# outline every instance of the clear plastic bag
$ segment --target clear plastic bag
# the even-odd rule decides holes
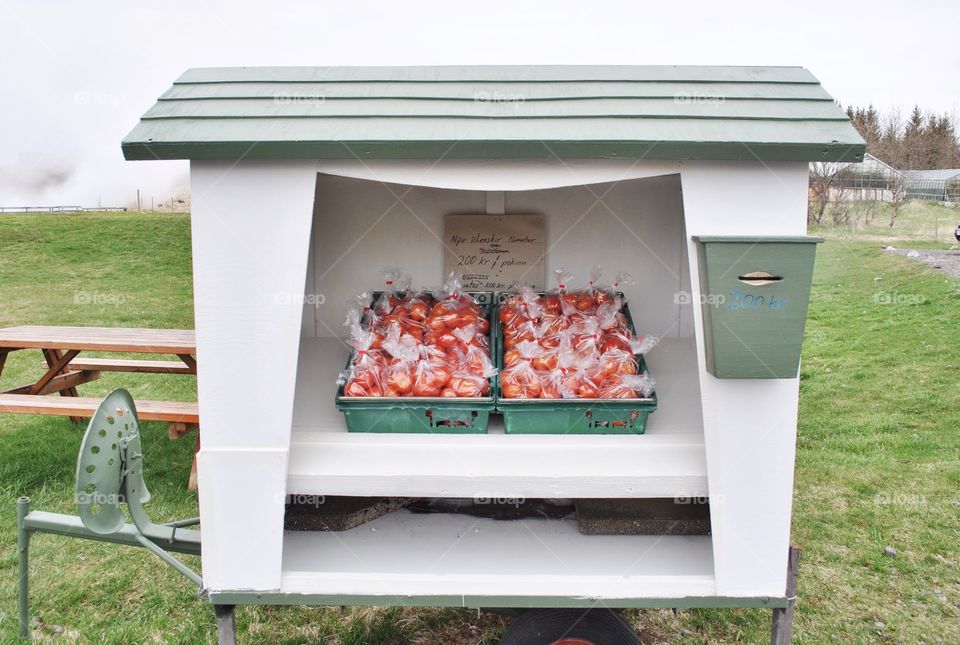
[[[437,353],[437,350],[424,346],[428,354],[422,357],[417,363],[414,371],[412,391],[413,396],[424,397],[439,397],[451,379],[452,371],[449,364],[442,353]]]
[[[392,313],[401,300],[398,294],[405,287],[404,278],[400,268],[394,267],[383,269],[384,285],[384,290],[380,296],[373,305],[373,310],[378,314],[382,316]]]
[[[626,399],[645,398],[650,396],[654,390],[654,380],[648,375],[621,375],[621,376],[607,380],[600,392],[600,398],[611,399]]]
[[[504,361],[505,368],[500,372],[501,390],[505,398],[538,398],[541,392],[540,377],[532,365],[532,360],[543,352],[538,343],[531,341],[523,341],[514,348],[508,351],[510,355],[505,354]]]

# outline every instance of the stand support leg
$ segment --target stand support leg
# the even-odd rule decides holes
[[[216,625],[218,641],[219,645],[235,645],[236,641],[234,605],[213,605],[216,621]]]
[[[798,547],[790,546],[788,554],[786,596],[788,600],[787,607],[782,609],[778,608],[773,610],[771,630],[771,645],[790,645],[792,638],[793,621],[795,609],[798,568],[801,551]]]
[[[25,520],[29,512],[30,500],[26,497],[20,497],[17,502],[18,557],[19,555],[18,574],[19,581],[18,594],[19,624],[19,636],[23,639],[30,639],[29,624],[29,548],[30,534],[25,525]]]

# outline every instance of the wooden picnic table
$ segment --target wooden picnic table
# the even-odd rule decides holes
[[[181,374],[196,374],[196,343],[194,330],[50,326],[17,326],[0,329],[0,377],[7,357],[11,352],[32,349],[40,350],[46,362],[46,370],[33,382],[0,391],[0,412],[69,416],[75,421],[92,416],[99,404],[100,399],[79,397],[76,386],[99,378],[103,371]],[[196,402],[144,401],[136,401],[138,416],[143,421],[167,421],[169,438],[178,438],[199,428],[199,414]],[[175,356],[177,360],[78,357],[84,351],[130,353]],[[191,489],[196,485],[196,462],[194,458],[190,481]],[[200,447],[198,432],[196,446]],[[62,398],[50,397],[58,393]]]

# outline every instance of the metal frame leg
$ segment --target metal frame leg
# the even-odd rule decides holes
[[[216,626],[218,641],[219,645],[236,645],[235,616],[235,605],[215,605],[213,607],[216,620]]]
[[[25,520],[29,512],[30,502],[29,497],[20,497],[17,502],[17,508],[18,554],[19,558],[18,571],[19,586],[18,591],[19,626],[19,636],[23,639],[30,639],[29,622],[29,549],[30,533],[25,524]]]
[[[801,551],[798,547],[790,546],[788,553],[786,596],[788,602],[787,607],[782,609],[778,608],[773,610],[771,629],[771,645],[789,645],[792,640],[793,619],[795,610],[797,577]]]

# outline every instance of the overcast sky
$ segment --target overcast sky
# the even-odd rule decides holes
[[[255,3],[208,1],[171,1],[150,3],[35,0],[6,0],[3,4],[3,41],[0,75],[0,206],[69,204],[86,206],[131,204],[139,187],[147,205],[188,187],[186,161],[123,161],[119,142],[173,80],[189,67],[275,65],[594,64],[677,64],[800,65],[808,68],[843,105],[872,103],[880,108],[920,106],[954,114],[960,113],[960,2],[853,2],[840,0],[795,2],[617,2],[591,1],[371,2],[356,0],[341,3],[282,1]]]

